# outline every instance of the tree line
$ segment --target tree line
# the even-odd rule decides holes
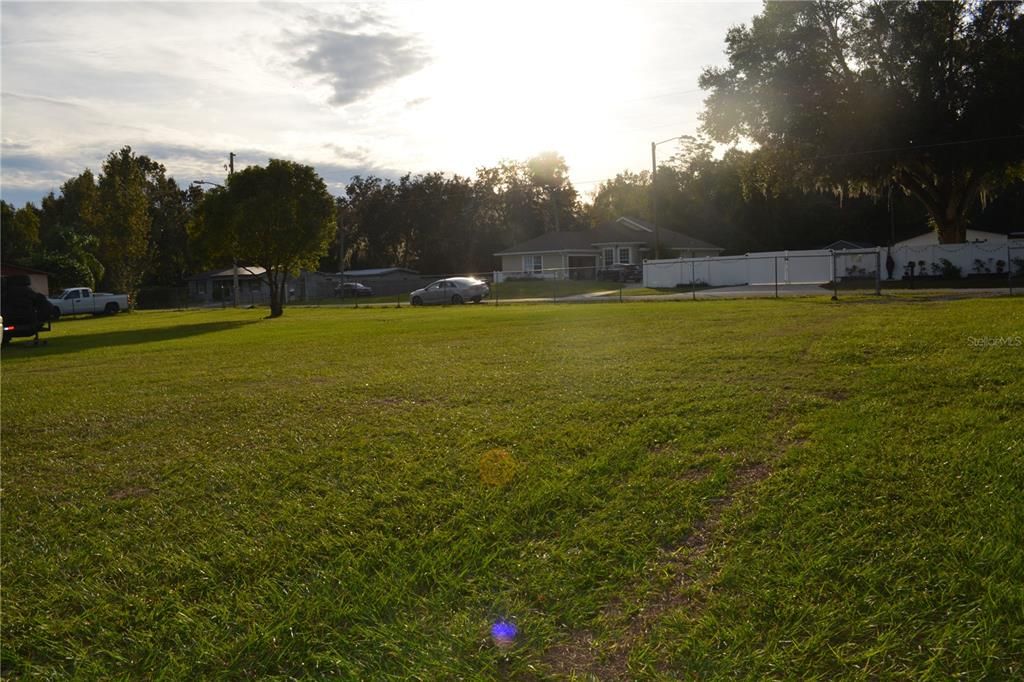
[[[391,179],[372,176],[354,177],[334,203],[333,225],[305,265],[322,271],[399,266],[427,273],[487,272],[496,266],[494,253],[549,231],[586,229],[624,215],[652,219],[651,173],[625,171],[599,184],[589,201],[584,201],[569,179],[565,160],[552,152],[521,162],[510,161],[478,170],[474,177],[436,172]],[[98,175],[87,169],[35,203],[16,208],[1,201],[4,261],[50,271],[52,287],[87,286],[131,293],[146,287],[179,287],[194,273],[231,264],[231,249],[214,241],[202,226],[200,207],[220,192],[177,183],[159,163],[126,147],[109,154]],[[655,193],[659,225],[714,243],[730,252],[821,247],[838,238],[884,244],[928,230],[928,212],[905,193],[841,198],[826,190],[806,192],[796,188],[764,191],[749,182],[757,164],[757,153],[732,150],[716,160],[709,142],[685,139],[678,153],[659,166]],[[979,202],[969,215],[973,225],[998,231],[1024,224],[1024,183],[1016,182],[983,208]]]

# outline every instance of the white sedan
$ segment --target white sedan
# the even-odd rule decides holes
[[[482,280],[470,277],[452,277],[436,281],[425,287],[411,292],[410,301],[412,305],[439,304],[461,304],[468,300],[477,303],[489,295],[489,286]]]

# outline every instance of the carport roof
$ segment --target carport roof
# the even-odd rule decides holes
[[[354,270],[347,270],[337,274],[346,276],[359,277],[383,276],[396,273],[406,273],[416,275],[420,274],[417,271],[406,268],[398,267],[391,267],[389,268],[377,268]]]
[[[225,269],[213,270],[195,274],[187,280],[200,280],[226,278],[233,278],[234,274],[234,268],[230,267]],[[264,275],[266,271],[264,268],[257,266],[248,266],[238,265],[238,276],[241,278],[258,277]]]

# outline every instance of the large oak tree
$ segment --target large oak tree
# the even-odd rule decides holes
[[[943,243],[964,242],[969,211],[978,200],[1024,175],[1024,21],[1020,3],[978,2],[869,2],[847,0],[835,2],[768,3],[750,25],[732,28],[725,39],[729,66],[704,70],[700,85],[709,91],[703,119],[705,130],[719,142],[747,139],[760,146],[756,153],[764,184],[792,183],[804,188],[827,188],[840,193],[881,193],[891,182],[922,202]]]

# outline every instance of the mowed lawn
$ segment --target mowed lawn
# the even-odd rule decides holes
[[[2,668],[4,677],[456,679],[639,678],[1013,678],[1024,672],[1024,350],[1024,304],[1019,300],[918,301],[821,299],[399,309],[287,309],[284,318],[264,321],[260,310],[143,313],[58,322],[46,348],[5,348],[2,364]],[[490,629],[498,620],[513,623],[519,631],[510,647],[495,646]]]

